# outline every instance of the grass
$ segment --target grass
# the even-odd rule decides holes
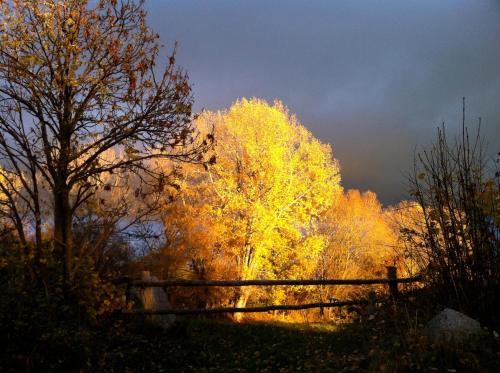
[[[250,323],[238,324],[198,320],[181,322],[163,335],[153,326],[142,326],[132,332],[144,335],[146,340],[153,341],[145,357],[143,341],[136,340],[129,344],[130,340],[123,340],[124,345],[112,352],[108,352],[104,359],[107,366],[115,366],[116,362],[124,367],[129,366],[132,370],[157,371],[255,372],[296,371],[339,371],[345,368],[346,358],[354,367],[358,366],[354,351],[359,348],[360,336],[350,333],[342,333],[342,329],[331,324],[313,325]],[[120,353],[120,351],[127,351],[126,362]],[[355,352],[361,354],[360,349]],[[136,354],[129,353],[136,350]]]
[[[115,348],[109,350],[98,359],[104,368],[116,367],[116,371],[125,371],[127,367],[132,371],[215,372],[370,372],[375,371],[386,372],[429,371],[454,372],[497,371],[500,361],[500,344],[494,337],[487,335],[478,340],[472,340],[462,344],[437,345],[427,340],[418,326],[409,321],[388,322],[383,319],[373,319],[362,323],[344,324],[320,323],[315,324],[249,323],[238,324],[205,320],[183,320],[169,331],[161,332],[155,326],[138,324],[127,331],[135,337],[114,338]]]
[[[496,372],[500,363],[500,342],[490,335],[461,344],[437,345],[427,340],[416,320],[397,315],[391,318],[374,317],[370,320],[346,324],[322,323],[297,324],[252,322],[239,324],[212,320],[184,319],[168,330],[164,330],[153,324],[139,320],[129,321],[119,320],[109,321],[95,330],[65,331],[51,333],[26,349],[30,341],[24,347],[27,352],[13,354],[11,360],[2,371],[32,371],[177,372],[420,372]]]

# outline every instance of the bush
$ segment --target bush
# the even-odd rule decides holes
[[[484,322],[493,323],[500,322],[498,315],[500,287],[500,258],[498,250],[498,244],[500,233],[500,212],[499,173],[489,169],[485,156],[485,150],[478,130],[477,136],[471,141],[467,128],[463,125],[462,137],[454,144],[450,146],[445,133],[444,127],[438,131],[437,141],[433,148],[418,155],[412,177],[412,194],[422,207],[426,225],[422,232],[414,232],[423,244],[423,249],[429,260],[428,277],[428,284],[438,299],[473,316],[480,317]]]

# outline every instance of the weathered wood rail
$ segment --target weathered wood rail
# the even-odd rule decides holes
[[[329,285],[333,286],[338,285],[360,286],[361,285],[388,285],[389,293],[390,297],[395,300],[399,298],[399,293],[398,284],[419,282],[422,281],[422,276],[417,276],[406,278],[397,278],[397,274],[396,267],[387,267],[387,278],[369,279],[317,279],[295,280],[224,280],[220,281],[208,280],[184,280],[180,279],[168,280],[136,280],[126,277],[114,280],[114,284],[126,284],[126,304],[128,304],[130,299],[131,289],[135,287],[143,288],[148,287],[162,287],[165,291],[170,287],[233,287],[256,286],[294,286],[298,285],[307,286]],[[140,309],[124,310],[123,313],[128,314],[159,315],[172,314],[178,315],[201,314],[236,313],[265,312],[279,310],[299,310],[315,308],[341,307],[346,306],[365,305],[378,302],[374,299],[368,300],[359,300],[311,303],[295,305],[275,305],[252,307],[228,307],[201,309],[179,309],[145,310]]]
[[[228,313],[251,313],[266,312],[278,310],[299,310],[316,308],[340,307],[344,306],[367,305],[371,302],[362,300],[360,301],[327,302],[320,302],[296,305],[276,305],[253,307],[238,308],[234,307],[209,308],[199,309],[175,309],[153,310],[132,310],[124,311],[124,313],[129,314],[156,315],[166,315],[170,314],[179,315],[207,314]]]
[[[138,280],[123,278],[115,282],[120,282],[129,284],[134,287],[203,287],[207,286],[214,287],[233,287],[256,286],[285,286],[308,285],[362,285],[385,284],[390,284],[409,283],[416,282],[421,280],[420,276],[410,278],[380,279],[332,279],[288,280],[243,280],[239,281],[235,280],[223,280],[219,281],[213,280],[160,280],[156,281]]]

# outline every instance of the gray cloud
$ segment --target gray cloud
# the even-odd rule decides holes
[[[417,1],[239,1],[149,0],[147,4],[151,26],[160,33],[163,43],[169,48],[176,39],[180,44],[178,63],[188,70],[194,89],[196,108],[220,109],[227,107],[238,98],[256,96],[271,100],[280,98],[317,137],[332,144],[335,157],[341,161],[344,187],[374,190],[385,203],[393,203],[406,196],[404,175],[409,169],[415,147],[429,144],[439,124],[444,120],[453,134],[460,125],[461,97],[466,95],[468,120],[472,123],[479,116],[483,116],[484,132],[494,152],[500,150],[500,4],[496,1],[421,0]]]

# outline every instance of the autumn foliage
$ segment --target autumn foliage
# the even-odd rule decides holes
[[[384,265],[405,262],[397,252],[401,245],[398,225],[393,224],[392,210],[385,210],[372,192],[342,191],[339,165],[329,145],[317,140],[279,100],[272,104],[256,98],[238,100],[227,110],[191,115],[193,100],[186,73],[176,66],[175,49],[162,61],[158,36],[147,25],[143,3],[134,1],[19,0],[0,2],[0,209],[3,236],[14,243],[4,253],[3,266],[16,261],[20,284],[35,283],[49,299],[55,291],[87,299],[78,303],[89,307],[93,315],[119,307],[119,300],[108,280],[126,274],[136,277],[140,269],[152,270],[159,278],[216,279],[273,279],[381,277]],[[356,296],[350,289],[314,289],[301,287],[258,290],[247,288],[230,290],[204,289],[176,293],[179,302],[194,306],[231,305],[242,307],[250,303],[291,303]]]
[[[186,74],[176,66],[175,50],[160,63],[158,36],[147,26],[142,2],[106,0],[94,1],[66,0],[17,0],[0,2],[0,149],[1,169],[0,190],[7,197],[3,199],[4,216],[12,225],[27,257],[31,240],[34,244],[32,277],[40,278],[47,275],[40,272],[44,235],[51,237],[56,251],[61,260],[63,276],[68,287],[73,285],[84,257],[80,255],[82,242],[75,242],[73,228],[75,217],[84,205],[92,199],[108,174],[142,174],[141,179],[162,188],[164,176],[156,174],[145,165],[149,159],[162,158],[192,162],[203,162],[203,153],[209,146],[208,142],[198,138],[191,124],[192,97]],[[33,226],[34,240],[29,237],[28,225]]]
[[[176,181],[180,190],[161,213],[166,236],[165,247],[151,256],[153,265],[161,277],[222,280],[237,279],[364,278],[385,277],[385,265],[403,264],[397,261],[398,249],[404,244],[399,239],[400,224],[393,224],[396,213],[389,209],[384,209],[374,193],[351,190],[344,193],[340,183],[340,170],[338,162],[332,156],[331,148],[314,138],[279,100],[271,105],[261,99],[240,99],[227,110],[218,112],[204,112],[195,120],[199,132],[213,131],[216,141],[210,155],[214,163],[204,167],[184,165]],[[209,288],[201,290],[172,290],[181,306],[206,307],[221,305],[232,305],[243,307],[249,303],[256,304],[305,303],[313,299],[322,301],[359,296],[367,291],[338,287],[315,289],[297,286],[288,288],[227,290]],[[406,210],[406,205],[396,211]]]
[[[487,167],[479,134],[473,142],[464,124],[461,140],[451,145],[442,128],[432,149],[417,155],[411,178],[411,200],[384,207],[373,191],[343,190],[340,165],[334,147],[321,141],[278,99],[271,103],[259,98],[241,98],[224,110],[193,113],[193,98],[187,73],[176,64],[177,44],[166,54],[157,34],[148,27],[143,0],[0,0],[0,344],[7,347],[0,353],[0,370],[14,371],[165,371],[158,361],[168,362],[168,370],[184,364],[195,370],[214,357],[207,353],[221,339],[208,328],[182,330],[187,324],[177,324],[167,332],[140,319],[130,323],[131,308],[142,306],[116,279],[135,278],[145,269],[160,279],[210,280],[335,279],[385,278],[387,266],[396,266],[401,277],[421,275],[424,283],[399,288],[423,295],[418,301],[455,307],[492,325],[499,325],[500,264],[498,246],[500,234],[500,173]],[[294,305],[317,302],[387,299],[385,286],[342,286],[206,287],[166,289],[172,308],[251,307],[261,305]],[[394,296],[390,302],[370,302],[369,307],[353,310],[360,316],[370,307],[369,323],[356,325],[354,345],[363,344],[366,357],[333,338],[356,370],[375,353],[391,356],[375,342],[383,333],[384,315],[391,315],[391,329],[403,330],[394,316],[401,311]],[[319,308],[297,313],[262,313],[259,319],[297,321],[346,319],[346,311]],[[251,357],[240,334],[234,334],[246,353],[227,356],[235,368],[244,357],[247,370],[272,370],[276,344],[269,346],[272,357],[260,362],[261,341]],[[331,366],[318,348],[304,350],[299,341],[292,348],[285,346],[283,355],[306,353],[306,363],[296,366],[308,370]],[[400,347],[411,349],[421,341],[414,338],[418,323],[392,346],[403,357],[405,370],[421,368]],[[191,352],[200,350],[198,340],[205,332],[213,343],[192,366]],[[318,343],[333,360],[332,344],[317,334]],[[189,336],[182,352],[176,334]],[[234,319],[241,322],[243,315],[234,313]],[[212,325],[221,334],[227,329]],[[228,349],[227,340],[219,348]],[[461,366],[479,366],[465,362]]]

